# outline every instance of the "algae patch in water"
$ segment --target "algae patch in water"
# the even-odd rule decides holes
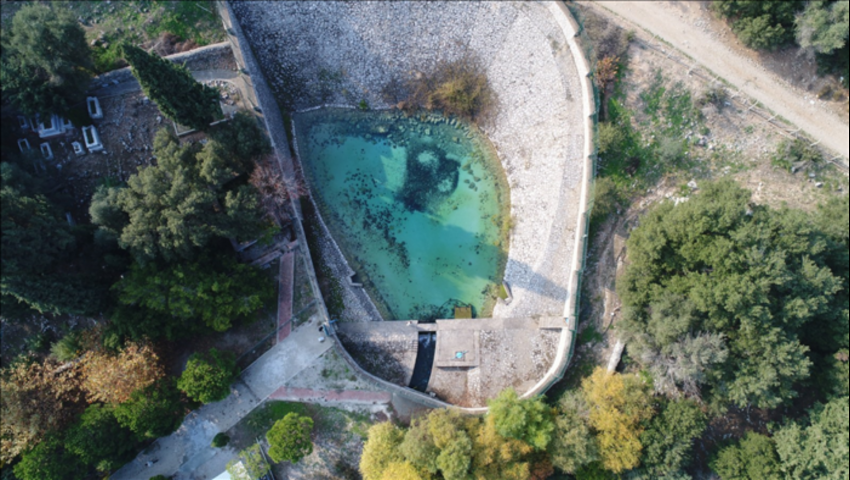
[[[471,305],[477,316],[488,316],[492,310],[504,272],[508,249],[507,232],[509,209],[509,193],[504,173],[492,145],[475,128],[431,114],[409,118],[397,113],[323,109],[294,116],[301,161],[314,198],[332,235],[373,300],[387,319],[418,319],[451,318],[453,306]]]

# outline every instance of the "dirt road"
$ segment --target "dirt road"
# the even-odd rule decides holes
[[[846,165],[850,154],[850,141],[847,124],[834,114],[821,107],[813,94],[801,91],[734,51],[709,31],[705,31],[700,24],[693,24],[694,20],[687,12],[694,5],[686,6],[687,2],[669,1],[607,1],[603,2],[581,2],[586,5],[611,12],[630,23],[639,27],[673,45],[719,77],[725,80],[745,94],[800,128],[823,146],[842,156]]]

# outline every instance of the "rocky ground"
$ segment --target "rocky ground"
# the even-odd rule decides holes
[[[580,191],[582,134],[581,96],[577,74],[564,37],[545,6],[520,2],[438,2],[408,3],[356,2],[236,2],[232,6],[282,107],[297,110],[328,104],[357,105],[363,99],[373,108],[389,108],[400,98],[392,90],[415,74],[432,70],[438,63],[473,56],[482,62],[498,99],[498,115],[482,127],[498,151],[511,186],[511,213],[515,221],[505,278],[511,288],[514,302],[496,307],[495,316],[561,315],[567,292]],[[361,308],[360,317],[372,319],[368,308]]]

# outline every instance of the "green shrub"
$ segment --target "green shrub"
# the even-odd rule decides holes
[[[238,373],[234,355],[227,352],[221,352],[213,348],[203,355],[196,353],[190,357],[186,368],[177,383],[178,388],[190,398],[201,403],[209,403],[222,400],[230,394],[230,386]]]
[[[140,438],[156,438],[170,434],[180,426],[185,409],[181,401],[179,393],[175,388],[172,381],[164,380],[158,383],[132,393],[130,400],[115,407],[114,414],[119,423],[132,431]]]
[[[820,152],[805,141],[800,139],[792,140],[783,140],[778,146],[776,154],[772,157],[772,164],[777,167],[790,171],[793,167],[802,168],[816,165],[822,162],[823,158]]]
[[[749,480],[778,480],[783,477],[780,473],[779,460],[773,440],[763,435],[749,432],[740,442],[721,449],[718,455],[711,463],[711,467],[722,479]]]
[[[311,418],[293,413],[289,413],[282,419],[277,421],[274,425],[266,434],[266,438],[270,446],[268,453],[270,458],[276,462],[288,461],[294,463],[313,452],[312,434],[314,423]]]
[[[80,337],[78,332],[70,332],[51,346],[50,350],[52,355],[58,360],[62,362],[67,362],[75,359],[79,355],[81,348]]]
[[[621,206],[622,199],[616,185],[612,179],[608,177],[600,177],[596,179],[594,187],[593,200],[593,204],[591,216],[591,224],[596,225],[603,221],[611,215],[617,213]]]
[[[668,166],[675,166],[683,157],[685,153],[685,145],[683,140],[674,136],[663,135],[658,141],[658,156],[661,163]]]
[[[262,478],[270,471],[270,466],[266,461],[261,451],[259,444],[255,444],[240,452],[238,456],[227,464],[226,469],[231,476],[233,480],[252,480]],[[236,468],[236,465],[241,462],[242,468]]]
[[[598,143],[598,154],[604,154],[616,151],[617,147],[625,140],[625,134],[620,127],[609,122],[601,122],[598,127],[597,139]]]
[[[221,448],[226,446],[230,442],[230,437],[222,432],[216,434],[212,441],[211,446],[214,448]]]
[[[713,9],[728,20],[741,41],[750,48],[771,50],[794,40],[795,36],[795,24],[797,12],[802,9],[804,2],[798,1],[761,1],[739,0],[723,0],[712,4]]]
[[[111,407],[94,404],[88,407],[81,417],[79,421],[68,430],[65,436],[64,444],[66,451],[73,453],[85,464],[96,467],[100,472],[108,472],[120,467],[124,463],[132,459],[136,443],[133,433],[119,424],[114,415]]]
[[[723,108],[728,99],[728,94],[725,88],[721,86],[712,86],[698,99],[697,104],[701,107],[711,104],[715,106],[719,111]]]

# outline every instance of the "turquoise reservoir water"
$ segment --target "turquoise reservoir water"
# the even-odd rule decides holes
[[[490,316],[503,277],[508,248],[509,191],[503,170],[491,144],[476,129],[431,113],[408,118],[398,113],[323,109],[295,115],[296,134],[301,161],[313,195],[325,221],[353,269],[386,319],[416,319],[453,318],[453,306],[470,304],[478,317]]]

